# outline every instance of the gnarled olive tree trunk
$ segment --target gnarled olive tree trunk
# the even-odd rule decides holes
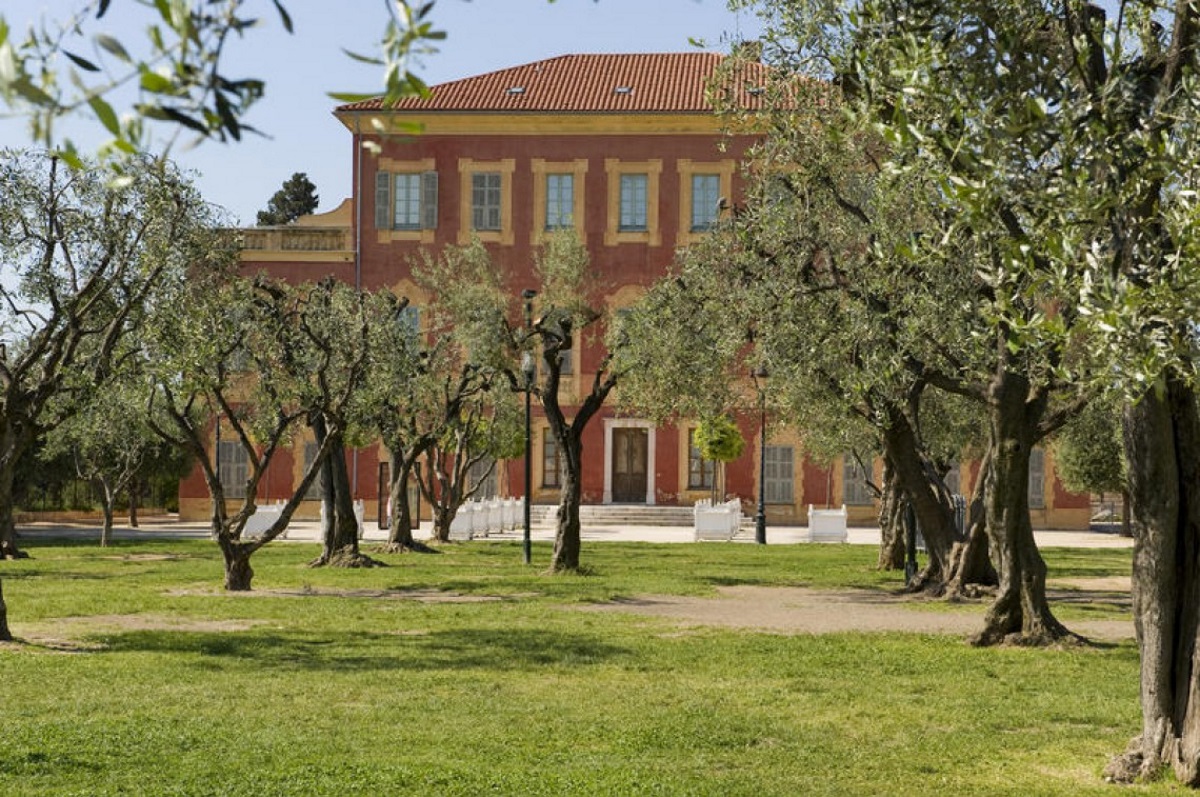
[[[582,503],[581,458],[582,444],[577,433],[571,430],[566,430],[560,442],[565,467],[559,503],[556,534],[552,557],[552,571],[577,570],[580,566],[581,540],[580,508]]]
[[[223,556],[225,572],[224,588],[229,591],[250,591],[254,572],[250,563],[251,555],[259,548],[256,544],[235,540],[226,535],[220,535],[217,540]]]
[[[980,645],[995,644],[1009,640],[1025,644],[1050,644],[1072,635],[1054,616],[1046,598],[1046,567],[1034,540],[1028,500],[1029,458],[1047,402],[1045,392],[1033,390],[1028,378],[1015,372],[1000,369],[989,388],[990,441],[991,465],[986,474],[984,489],[987,525],[992,556],[998,571],[999,581],[996,598],[987,612],[984,628],[973,642]]]
[[[7,607],[3,596],[2,583],[0,583],[0,641],[12,641],[13,639],[7,621]]]
[[[10,447],[11,454],[4,456],[0,456],[0,560],[24,558],[28,556],[18,548],[16,541],[16,531],[14,514],[13,493],[17,452]]]
[[[428,545],[415,539],[412,532],[413,520],[411,507],[408,494],[408,485],[417,456],[416,452],[404,457],[391,449],[390,457],[389,510],[389,535],[384,550],[390,553],[413,551],[429,553],[434,551]]]
[[[907,505],[901,498],[901,493],[895,471],[896,470],[885,453],[883,460],[883,482],[880,499],[879,520],[881,535],[881,541],[877,565],[880,570],[899,570],[904,568],[906,551],[903,530],[903,520]]]
[[[380,563],[360,553],[358,535],[358,525],[348,472],[345,461],[345,445],[341,434],[329,432],[325,421],[318,417],[312,424],[319,445],[330,436],[329,453],[322,465],[321,478],[325,511],[322,532],[323,547],[321,556],[312,562],[311,566],[369,567]]]
[[[1162,765],[1171,766],[1180,781],[1190,786],[1200,786],[1200,683],[1197,670],[1197,633],[1200,626],[1200,422],[1195,391],[1179,380],[1167,379],[1125,410],[1124,434],[1134,535],[1133,606],[1136,633],[1141,655],[1141,700],[1143,719],[1141,735],[1133,741],[1127,754],[1110,764],[1109,774],[1120,780],[1154,776]]]
[[[936,473],[933,465],[923,453],[916,433],[906,415],[896,408],[889,413],[889,422],[883,430],[882,439],[887,456],[894,468],[896,484],[913,510],[925,541],[928,560],[927,567],[909,582],[907,589],[942,594],[949,571],[949,560],[952,546],[960,540],[955,525],[951,497]]]
[[[976,597],[981,593],[980,587],[997,586],[998,575],[990,560],[986,518],[985,487],[991,467],[991,454],[990,449],[983,457],[971,500],[967,508],[965,538],[953,547],[950,556],[950,570],[946,585],[946,594],[950,597]]]

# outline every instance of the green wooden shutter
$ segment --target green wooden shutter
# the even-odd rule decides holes
[[[380,229],[391,229],[391,174],[381,171],[376,173],[375,180],[375,228]]]
[[[438,173],[434,171],[421,173],[421,225],[423,229],[436,229],[438,213]]]

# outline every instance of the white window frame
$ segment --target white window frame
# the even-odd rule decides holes
[[[574,218],[574,187],[575,175],[571,173],[550,173],[545,175],[546,185],[546,199],[545,230],[550,231],[574,228],[575,223]]]
[[[689,231],[694,233],[710,231],[716,225],[719,216],[718,203],[721,197],[721,175],[717,173],[693,173],[691,177],[691,221]]]

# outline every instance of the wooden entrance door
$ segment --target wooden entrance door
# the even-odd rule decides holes
[[[614,503],[645,503],[647,494],[648,432],[643,428],[614,428],[612,436],[612,499]]]

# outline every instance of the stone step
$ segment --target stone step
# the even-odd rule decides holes
[[[595,526],[614,525],[658,526],[681,526],[690,527],[694,521],[692,507],[682,506],[609,505],[585,505],[580,508],[580,519],[582,524]],[[531,510],[531,521],[541,523],[553,523],[557,515],[557,507],[552,505],[535,505]]]

